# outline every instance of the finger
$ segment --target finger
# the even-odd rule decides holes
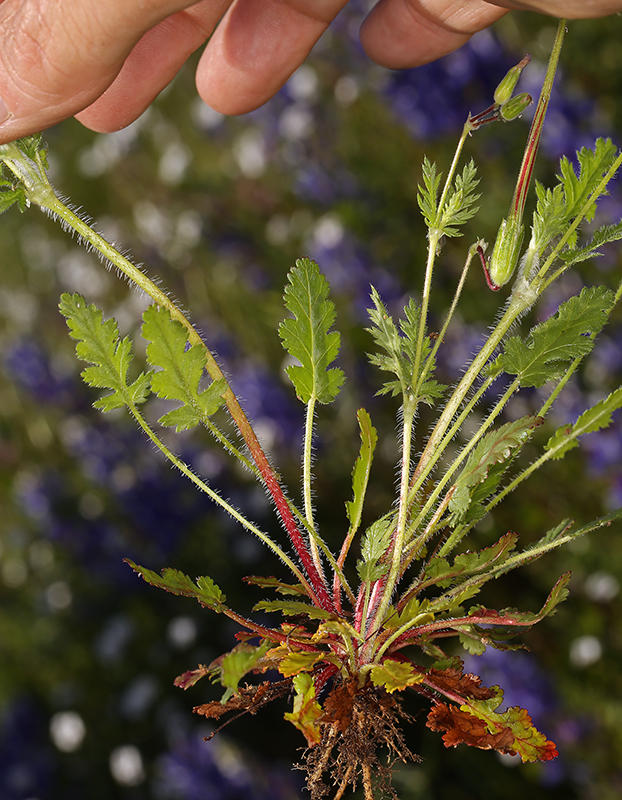
[[[192,4],[185,0],[107,0],[104,4],[98,0],[57,0],[53,3],[43,0],[5,0],[0,5],[0,95],[9,116],[0,130],[0,141],[6,141],[44,128],[85,108],[111,84],[134,46],[143,34],[168,16]],[[223,6],[223,0],[203,0],[214,6],[214,25]]]
[[[361,28],[361,41],[366,52],[372,59],[383,66],[395,69],[418,66],[436,59],[456,49],[466,43],[473,34],[487,27],[508,11],[483,0],[405,0],[380,0],[367,17]]]
[[[173,79],[192,52],[205,43],[213,31],[216,23],[232,0],[223,0],[219,3],[201,2],[166,19],[144,34],[125,61],[119,73],[106,91],[84,110],[74,116],[87,127],[100,132],[109,132],[123,128],[140,116],[157,96]]]
[[[587,19],[611,15],[622,11],[622,0],[489,0],[493,4],[509,9],[536,11],[558,18]]]
[[[327,27],[348,0],[342,0],[235,0],[212,37],[200,61],[197,73],[197,88],[203,100],[214,109],[227,114],[239,114],[254,110],[275,94],[304,60]]]

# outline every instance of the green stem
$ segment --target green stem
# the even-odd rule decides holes
[[[418,516],[415,525],[420,524],[426,517],[460,465],[473,450],[486,432],[504,409],[506,404],[518,387],[519,383],[518,379],[510,384],[477,432],[462,449],[436,486]],[[419,549],[423,547],[432,531],[431,532],[429,524],[425,531],[411,545],[415,557]],[[439,555],[442,555],[454,547],[453,534],[445,543]]]
[[[307,404],[306,411],[303,456],[303,487],[304,505],[306,520],[306,526],[309,533],[310,546],[312,557],[318,572],[322,572],[322,568],[318,545],[316,539],[316,532],[314,520],[312,498],[312,458],[313,436],[313,427],[315,403],[315,396],[311,396]]]
[[[47,213],[60,218],[62,224],[72,229],[158,304],[169,311],[171,318],[181,323],[187,331],[189,344],[199,344],[205,351],[206,369],[212,380],[226,379],[216,361],[198,333],[182,312],[159,287],[57,197],[47,175],[40,151],[36,162],[27,157],[14,142],[0,147],[0,159],[16,176],[24,187],[28,200],[39,206]],[[318,569],[296,523],[282,488],[274,471],[235,395],[227,382],[227,389],[223,395],[229,411],[256,464],[262,479],[275,504],[292,543],[313,587],[313,595],[322,608],[333,611],[334,607],[322,570]]]
[[[454,294],[453,300],[444,322],[441,330],[438,335],[428,358],[428,363],[434,364],[437,353],[444,340],[445,335],[453,317],[462,292],[471,263],[477,251],[477,247],[482,245],[483,241],[478,241],[470,247],[464,265],[462,269],[460,278]]]
[[[140,427],[150,440],[163,454],[172,463],[202,491],[208,495],[214,503],[220,506],[245,528],[253,533],[287,565],[309,594],[313,596],[313,591],[307,580],[301,571],[274,541],[248,520],[207,484],[203,481],[160,440],[148,424],[136,406],[131,401],[126,400],[127,405],[130,412]]]
[[[434,466],[440,458],[448,442],[445,438],[444,447],[440,446],[455,416],[485,365],[514,323],[537,299],[537,294],[530,292],[525,292],[512,298],[501,319],[470,365],[447,403],[430,436],[411,480],[411,497],[419,490]]]
[[[421,304],[421,309],[415,358],[413,364],[413,376],[417,376],[417,382],[412,381],[417,392],[425,377],[421,369],[421,360],[426,327],[433,270],[439,243],[442,236],[442,230],[438,227],[429,229],[428,234],[428,255]],[[472,128],[467,120],[465,124],[452,161],[437,208],[437,224],[442,218],[444,208],[466,139]]]
[[[428,255],[422,295],[420,316],[416,350],[413,366],[411,384],[417,393],[428,371],[421,369],[421,362],[426,328],[432,277],[438,243],[441,235],[439,231],[435,231],[429,230]],[[429,360],[427,364],[432,364]]]
[[[394,589],[400,574],[405,543],[408,508],[408,489],[410,476],[412,435],[413,422],[416,404],[412,397],[405,401],[403,412],[402,441],[402,462],[401,467],[399,504],[395,535],[392,542],[390,567],[380,601],[374,612],[374,620],[367,630],[379,629],[386,615]]]

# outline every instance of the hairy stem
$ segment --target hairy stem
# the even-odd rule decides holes
[[[239,512],[203,481],[160,440],[148,424],[136,406],[128,401],[128,409],[140,427],[154,445],[187,477],[202,491],[208,495],[214,503],[220,506],[245,528],[253,533],[286,564],[300,582],[311,597],[315,595],[309,583],[300,570],[274,541],[249,521]]]
[[[405,544],[408,510],[408,490],[410,477],[412,434],[413,422],[415,410],[415,402],[413,397],[406,399],[403,412],[402,439],[402,462],[401,467],[399,504],[395,534],[392,541],[390,568],[383,585],[381,598],[374,611],[372,624],[366,627],[371,632],[379,629],[383,621],[389,606],[394,589],[400,574]]]
[[[200,344],[205,354],[205,367],[212,380],[224,379],[223,373],[199,334],[179,308],[158,286],[66,205],[56,194],[47,177],[41,155],[38,162],[33,161],[23,154],[16,144],[4,145],[0,153],[2,160],[21,182],[29,200],[39,206],[47,213],[60,218],[62,224],[73,230],[159,305],[167,309],[173,319],[181,323],[187,331],[189,344]],[[277,510],[299,559],[309,578],[309,582],[313,588],[313,595],[318,604],[327,610],[333,610],[333,603],[323,573],[316,565],[305,541],[297,525],[281,486],[273,469],[235,395],[227,383],[227,389],[223,396],[229,411],[259,471],[262,480],[275,503]]]

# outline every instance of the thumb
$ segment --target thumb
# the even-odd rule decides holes
[[[103,93],[117,76],[127,57],[144,33],[170,15],[192,4],[185,0],[57,0],[4,0],[0,5],[0,143],[41,130],[84,109]],[[222,2],[213,4],[222,10]]]

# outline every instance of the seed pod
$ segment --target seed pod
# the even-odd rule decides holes
[[[520,116],[533,101],[533,99],[530,94],[525,92],[513,97],[500,107],[500,116],[503,121],[506,122],[513,120]]]
[[[496,104],[503,105],[511,99],[515,88],[523,70],[531,60],[531,57],[528,53],[520,62],[509,70],[497,87],[494,94],[494,100]]]

